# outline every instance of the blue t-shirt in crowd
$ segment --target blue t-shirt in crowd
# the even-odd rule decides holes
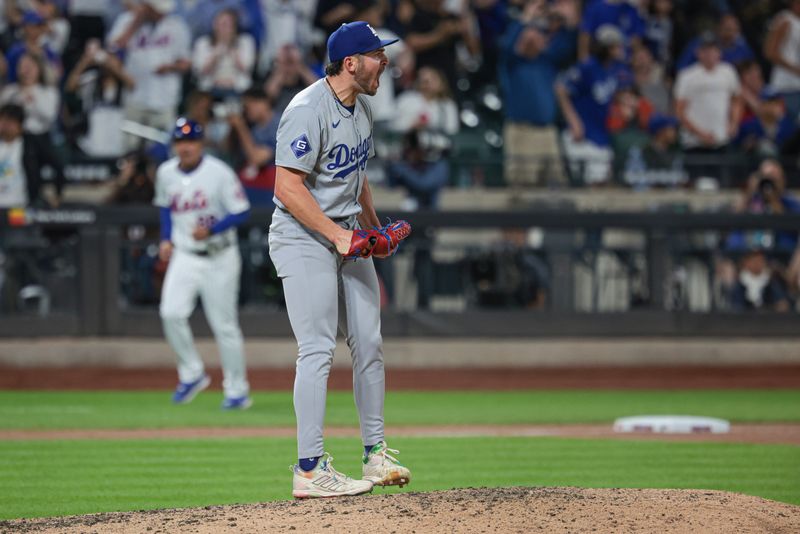
[[[746,140],[755,138],[756,141],[768,140],[772,141],[778,149],[796,133],[797,129],[797,125],[789,115],[785,115],[782,120],[778,123],[777,128],[774,132],[768,134],[761,120],[756,117],[750,118],[741,125],[739,132],[735,140],[735,144],[741,144]]]
[[[536,58],[530,59],[518,55],[515,49],[517,42],[526,26],[514,21],[501,42],[501,48],[499,60],[499,79],[503,93],[506,116],[509,120],[528,123],[539,126],[553,125],[557,116],[557,105],[553,86],[558,74],[558,66],[571,58],[576,51],[576,31],[561,30],[554,34],[546,48]]]
[[[612,62],[606,67],[593,57],[567,70],[561,77],[560,81],[566,88],[577,113],[583,122],[586,138],[600,146],[609,146],[610,138],[606,125],[606,121],[610,105],[619,85],[632,82],[632,75],[623,62]]]
[[[599,27],[605,24],[610,24],[618,28],[625,36],[628,43],[635,36],[643,37],[645,29],[645,22],[636,8],[627,2],[613,3],[598,0],[586,7],[580,25],[581,30],[593,36]]]
[[[754,59],[754,55],[752,50],[744,38],[740,35],[731,46],[721,48],[721,53],[722,61],[729,63],[734,66],[746,60]],[[700,41],[699,37],[689,42],[684,49],[679,58],[676,64],[677,70],[681,70],[694,64],[697,60],[696,52],[699,47]]]

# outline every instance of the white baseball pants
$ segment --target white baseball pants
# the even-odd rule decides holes
[[[241,257],[237,246],[230,246],[217,254],[206,257],[175,249],[169,263],[162,292],[160,314],[166,338],[176,354],[179,380],[185,383],[196,381],[205,373],[204,365],[196,349],[188,320],[196,305],[198,294],[201,299],[204,311],[218,346],[223,372],[223,389],[226,398],[237,398],[249,394],[243,345],[243,337],[239,326],[237,309],[241,266]]]

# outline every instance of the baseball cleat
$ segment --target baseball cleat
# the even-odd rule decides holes
[[[224,398],[222,405],[222,409],[227,410],[245,410],[251,407],[253,403],[250,397],[245,395],[245,396],[234,398]]]
[[[297,465],[291,466],[293,473],[293,497],[298,499],[309,498],[322,498],[359,495],[371,492],[373,488],[372,482],[365,480],[355,480],[333,469],[331,464],[333,459],[328,453],[324,453],[317,465],[312,471],[305,472]]]
[[[189,383],[179,383],[173,395],[172,400],[174,404],[185,404],[191,402],[197,394],[208,387],[211,381],[209,375],[204,375],[196,381]]]
[[[362,478],[371,482],[376,486],[390,486],[397,485],[402,487],[410,482],[411,477],[409,469],[399,463],[399,461],[389,453],[395,454],[399,454],[398,450],[388,448],[384,440],[373,447],[368,454],[363,457]]]

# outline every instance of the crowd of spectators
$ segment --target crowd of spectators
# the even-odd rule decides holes
[[[688,185],[703,176],[728,187],[744,179],[763,157],[791,158],[798,139],[796,94],[800,29],[800,2],[737,2],[733,1],[683,2],[676,0],[596,0],[585,2],[582,10],[575,12],[576,1],[527,1],[518,18],[510,23],[500,63],[500,79],[504,92],[506,119],[506,176],[509,183],[519,182],[519,167],[526,167],[521,179],[536,184],[560,174],[551,170],[536,173],[544,159],[559,164],[564,158],[573,184],[626,183],[642,187]],[[670,173],[655,172],[641,153],[656,140],[657,126],[677,119],[679,137],[674,144],[683,157],[671,157]],[[741,32],[741,24],[760,21],[769,31],[749,38]],[[536,149],[531,149],[533,137],[519,145],[515,132],[539,135]],[[552,141],[554,130],[561,130],[560,144]],[[553,93],[561,116],[552,112]]]
[[[63,159],[108,158],[133,153],[168,129],[179,113],[192,114],[210,129],[209,149],[236,164],[258,202],[268,190],[274,123],[293,96],[324,74],[326,36],[345,20],[367,20],[383,38],[400,37],[374,103],[377,134],[395,138],[390,155],[401,156],[403,136],[414,131],[429,160],[458,152],[459,131],[492,127],[492,111],[501,134],[486,141],[503,152],[504,180],[509,186],[623,184],[639,187],[688,185],[699,177],[730,178],[731,162],[743,163],[741,182],[763,157],[788,157],[800,143],[796,121],[800,110],[800,0],[347,0],[3,0],[0,27],[0,103],[18,103],[26,109],[25,129],[50,157],[45,164],[63,187]],[[499,96],[499,104],[483,106],[486,92]],[[474,112],[486,107],[486,121]]]
[[[169,153],[162,141],[180,113],[205,125],[207,150],[234,165],[253,205],[270,205],[277,126],[282,112],[294,95],[324,75],[326,37],[344,21],[367,20],[381,37],[401,39],[387,50],[392,64],[383,74],[380,91],[373,101],[376,136],[385,137],[385,160],[374,179],[408,191],[407,207],[436,208],[440,190],[456,178],[460,143],[468,133],[496,128],[498,135],[482,137],[502,166],[504,182],[512,187],[616,184],[635,188],[695,186],[701,178],[724,186],[742,182],[767,157],[782,164],[783,184],[798,177],[796,160],[800,139],[800,0],[70,0],[0,0],[0,104],[5,140],[1,156],[0,206],[43,202],[42,168],[57,186],[46,202],[58,204],[65,183],[64,163],[94,158],[119,159],[119,180],[110,202],[149,202],[154,166]],[[24,129],[14,134],[19,119]]]

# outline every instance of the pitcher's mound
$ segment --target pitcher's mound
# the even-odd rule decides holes
[[[550,488],[481,488],[422,493],[380,495],[380,488],[371,496],[292,502],[288,501],[191,509],[99,514],[59,518],[0,522],[0,531],[25,532],[171,533],[176,532],[214,533],[227,532],[366,532],[374,533],[489,532],[614,532],[800,533],[800,507],[744,495],[715,491],[687,490]]]

